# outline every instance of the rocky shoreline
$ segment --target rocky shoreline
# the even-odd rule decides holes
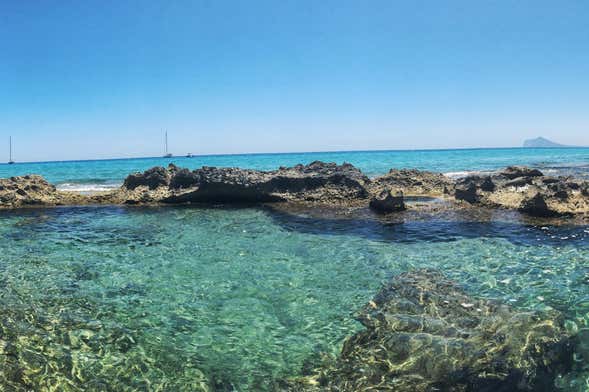
[[[376,213],[385,215],[409,209],[419,210],[425,203],[409,205],[406,200],[417,197],[427,197],[447,201],[445,208],[454,209],[473,207],[514,210],[533,217],[572,217],[585,220],[589,217],[589,182],[568,177],[547,176],[535,169],[513,166],[486,176],[475,175],[455,180],[438,173],[408,169],[393,169],[385,175],[371,179],[351,164],[326,163],[317,161],[310,164],[285,167],[272,171],[262,171],[234,168],[204,167],[192,170],[171,165],[167,168],[155,167],[144,172],[129,175],[118,190],[91,195],[85,195],[58,190],[37,174],[0,180],[0,208],[9,209],[37,206],[108,204],[121,205],[188,204],[286,203],[338,207],[368,207]]]
[[[384,390],[407,391],[474,391],[553,390],[555,377],[571,370],[576,338],[566,327],[563,315],[557,311],[524,311],[486,299],[471,296],[437,270],[417,270],[394,276],[356,316],[365,329],[346,339],[340,355],[305,373],[305,377],[276,381],[276,389],[294,392]],[[489,175],[470,176],[455,180],[438,173],[414,170],[392,170],[383,176],[371,179],[350,164],[315,162],[269,171],[206,167],[190,170],[171,165],[129,175],[118,190],[91,195],[61,191],[40,176],[30,175],[0,180],[0,209],[14,209],[32,207],[102,205],[132,205],[141,206],[199,204],[260,204],[287,211],[329,210],[334,216],[344,215],[349,219],[370,214],[389,223],[398,219],[430,219],[434,216],[461,216],[461,212],[474,210],[494,219],[498,211],[525,217],[559,219],[565,222],[589,219],[589,182],[567,177],[551,177],[528,167],[510,167]]]

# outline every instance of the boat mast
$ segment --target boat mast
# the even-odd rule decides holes
[[[9,163],[13,163],[12,152],[12,136],[9,136]]]
[[[165,132],[165,154],[167,157],[168,153],[168,134],[166,130]]]

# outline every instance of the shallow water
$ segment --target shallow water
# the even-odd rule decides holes
[[[522,308],[554,307],[565,313],[570,327],[580,329],[584,338],[589,321],[589,226],[535,227],[516,222],[466,222],[438,220],[387,225],[369,220],[321,219],[276,212],[262,208],[153,208],[89,207],[0,212],[0,390],[171,390],[197,390],[210,379],[215,390],[271,390],[271,379],[301,374],[303,368],[318,364],[321,352],[337,354],[343,338],[360,328],[352,314],[370,299],[388,277],[416,267],[435,267],[463,284],[470,294],[496,298]],[[569,390],[584,390],[589,373],[584,371],[588,346],[577,349],[578,369],[558,382]]]

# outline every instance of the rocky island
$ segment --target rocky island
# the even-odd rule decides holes
[[[543,137],[537,137],[537,138],[525,140],[523,144],[524,149],[525,148],[554,148],[565,147],[569,147],[571,146],[567,146],[554,142]]]

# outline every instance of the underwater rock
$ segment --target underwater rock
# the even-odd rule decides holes
[[[413,169],[391,169],[386,175],[379,177],[373,179],[370,185],[370,189],[373,194],[378,195],[384,190],[388,190],[394,193],[401,191],[406,195],[421,196],[439,196],[448,194],[454,185],[454,181],[442,174],[428,171],[424,171]]]
[[[370,180],[359,170],[350,164],[345,163],[341,165],[316,161],[308,165],[298,165],[273,171],[262,171],[232,168],[203,167],[193,171],[176,168],[154,168],[142,174],[138,173],[127,177],[121,191],[126,203],[156,202],[173,203],[196,202],[212,203],[223,202],[265,202],[288,201],[323,202],[330,203],[335,201],[345,203],[369,198],[366,186]]]
[[[357,318],[366,328],[346,340],[338,358],[316,370],[314,375],[288,381],[283,389],[294,391],[348,391],[387,390],[403,392],[426,391],[544,391],[554,391],[554,378],[558,373],[568,371],[572,364],[573,350],[572,338],[565,328],[561,314],[553,310],[542,312],[520,311],[492,301],[470,297],[456,284],[435,270],[420,270],[396,276],[363,308]]]
[[[392,195],[389,190],[384,190],[377,196],[372,199],[369,204],[370,208],[375,211],[379,213],[389,213],[397,211],[402,211],[406,209],[402,192],[398,192],[396,195]]]

